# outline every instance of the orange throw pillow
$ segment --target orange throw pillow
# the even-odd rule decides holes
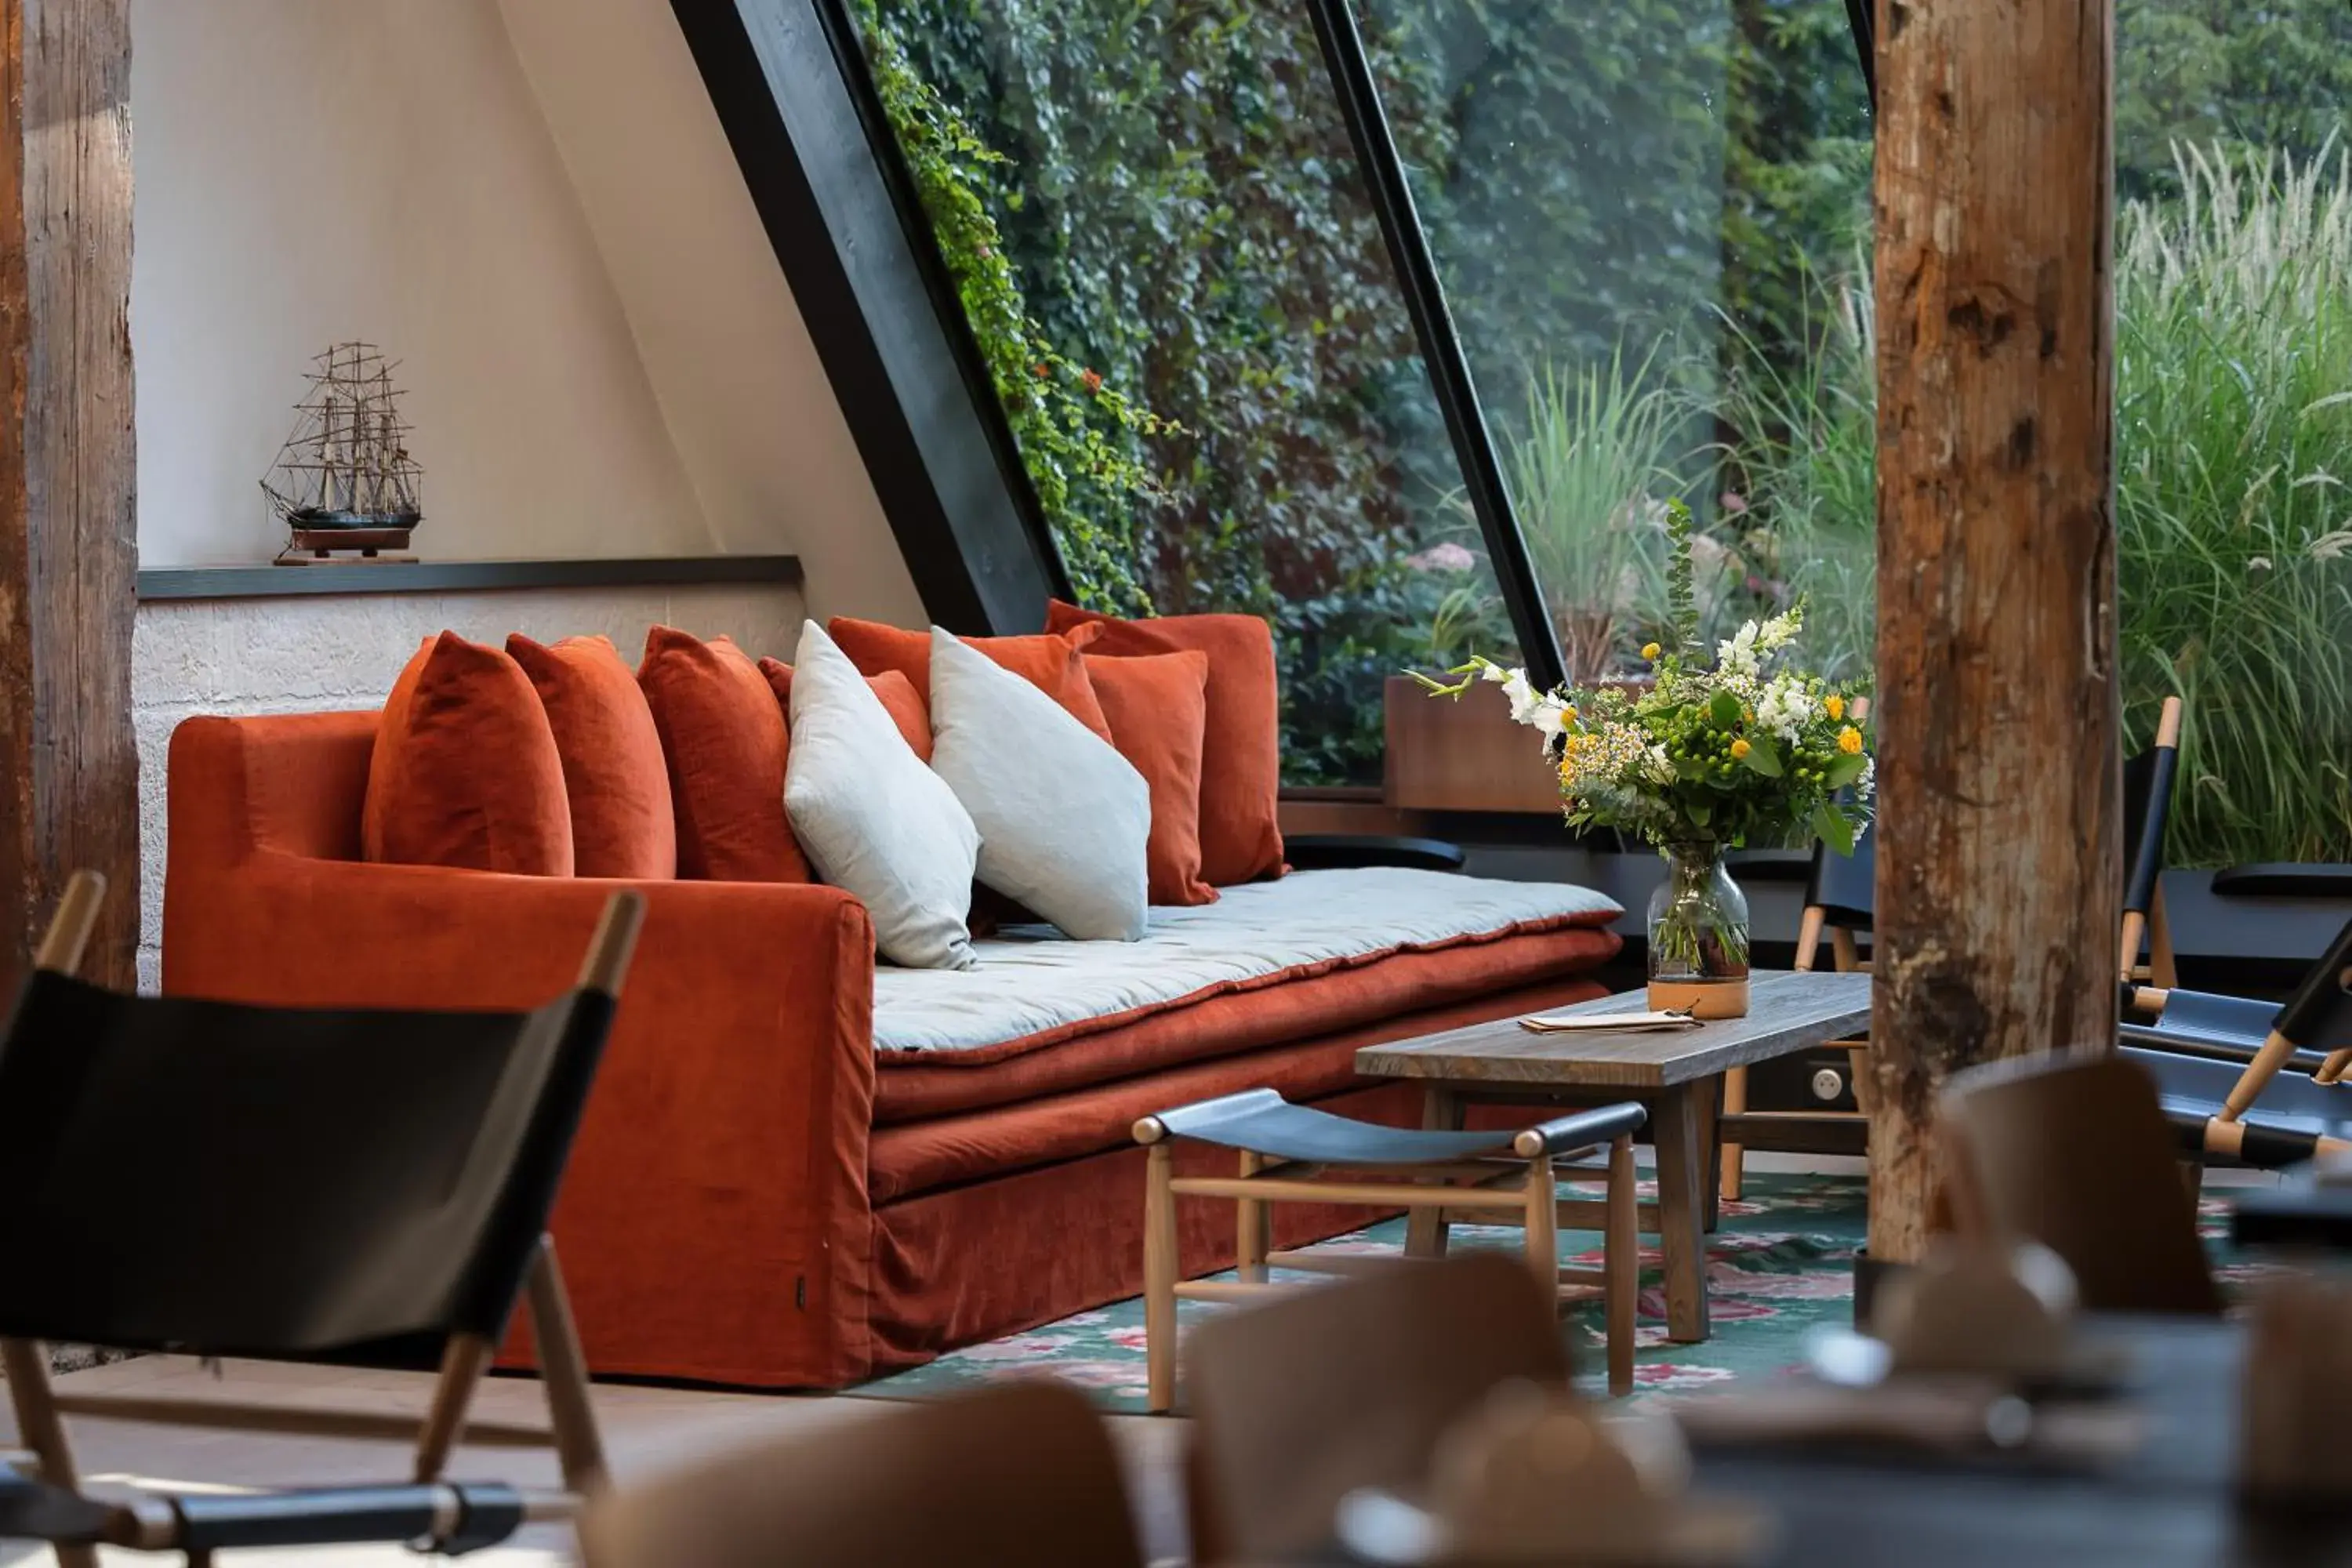
[[[1088,676],[1109,724],[1114,746],[1144,778],[1150,789],[1150,826],[1147,851],[1149,900],[1151,904],[1193,906],[1215,901],[1219,895],[1202,878],[1200,815],[1209,657],[1197,649],[1157,656],[1085,656]]]
[[[362,822],[362,852],[370,861],[470,868],[527,875],[569,877],[574,870],[573,847],[562,767],[549,719],[529,678],[508,653],[445,632],[425,641],[400,675],[383,710],[372,760]]]
[[[966,644],[1045,690],[1097,736],[1110,742],[1111,733],[1077,649],[1092,637],[1070,638],[1051,632],[1034,636],[966,638]],[[903,675],[929,705],[930,648],[929,630],[916,631],[838,616],[828,624],[827,631],[859,670],[870,678],[893,669]]]
[[[1244,615],[1199,615],[1132,621],[1116,619],[1057,601],[1049,605],[1048,630],[1066,635],[1094,625],[1102,628],[1088,648],[1094,656],[1132,657],[1195,649],[1209,657],[1200,815],[1202,879],[1221,887],[1280,875],[1285,868],[1276,806],[1280,784],[1279,695],[1271,632],[1263,619]]]
[[[679,875],[728,881],[807,882],[814,879],[787,821],[783,802],[788,739],[783,715],[767,682],[747,655],[723,636],[707,643],[682,631],[658,626],[650,629],[638,675],[666,756],[675,808]]]
[[[905,676],[893,670],[867,678],[867,682],[919,758],[929,763],[933,744],[928,705]],[[776,659],[763,657],[757,665],[786,717],[789,730],[791,688],[793,668]]]
[[[543,705],[559,752],[569,805],[577,876],[648,880],[669,879],[677,876],[677,856],[672,797],[660,737],[635,677],[605,637],[572,637],[544,646],[518,632],[508,637],[506,649],[529,677]]]

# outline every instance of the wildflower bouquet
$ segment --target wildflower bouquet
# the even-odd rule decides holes
[[[1501,684],[1515,721],[1537,730],[1558,776],[1566,821],[1576,827],[1611,827],[1664,848],[1718,848],[1782,841],[1806,827],[1841,853],[1850,853],[1868,819],[1874,772],[1864,725],[1853,700],[1813,677],[1771,665],[1802,631],[1801,608],[1748,624],[1717,647],[1713,667],[1654,643],[1643,649],[1655,678],[1647,691],[1620,686],[1580,691],[1537,692],[1525,672],[1478,658],[1454,669],[1454,684],[1427,683],[1435,693],[1458,696],[1475,679]]]
[[[1748,946],[1745,902],[1720,867],[1724,848],[1787,841],[1807,828],[1840,853],[1850,853],[1870,818],[1874,773],[1862,702],[1786,663],[1802,629],[1801,607],[1743,626],[1707,658],[1697,638],[1687,547],[1688,512],[1676,506],[1677,545],[1670,583],[1676,645],[1642,648],[1653,678],[1650,686],[1538,691],[1525,672],[1476,657],[1449,671],[1451,683],[1419,677],[1432,693],[1457,698],[1478,681],[1501,685],[1514,721],[1536,730],[1557,776],[1566,821],[1576,827],[1609,827],[1656,846],[1669,861],[1670,875],[1651,918],[1653,995],[1663,973],[1699,981],[1738,979],[1743,1003]]]

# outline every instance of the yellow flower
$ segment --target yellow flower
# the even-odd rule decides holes
[[[1729,748],[1730,755],[1736,760],[1745,759],[1752,750],[1751,744],[1746,738],[1735,738]]]
[[[1863,739],[1860,731],[1849,724],[1839,731],[1837,742],[1840,751],[1847,755],[1859,755],[1864,749]]]
[[[1842,721],[1844,716],[1846,704],[1842,696],[1832,694],[1827,698],[1823,705],[1827,717],[1833,721]]]
[[[1743,721],[1752,723],[1755,719],[1755,711],[1752,706],[1745,706],[1742,710]]]
[[[1644,645],[1641,650],[1641,656],[1644,660],[1654,661],[1659,658],[1661,650],[1660,645],[1654,641]]]

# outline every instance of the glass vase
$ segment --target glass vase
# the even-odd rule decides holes
[[[1719,845],[1675,845],[1661,847],[1666,874],[1653,894],[1647,910],[1648,1003],[1653,1010],[1688,1011],[1699,1018],[1743,1017],[1748,1011],[1749,915],[1747,899],[1725,868]]]

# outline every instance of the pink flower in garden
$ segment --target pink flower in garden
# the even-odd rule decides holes
[[[1420,572],[1439,571],[1457,572],[1467,571],[1476,566],[1476,558],[1469,550],[1458,543],[1446,541],[1407,558],[1405,564]]]
[[[1718,497],[1718,503],[1723,510],[1736,514],[1745,512],[1749,507],[1744,497],[1736,491],[1727,490]]]

